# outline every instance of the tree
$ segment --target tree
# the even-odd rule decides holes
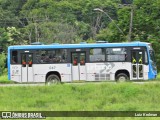
[[[1,57],[0,62],[0,75],[2,75],[5,70],[6,65],[5,67],[6,63],[6,56],[4,52],[0,54],[0,59]]]
[[[5,30],[4,28],[0,28],[0,43],[2,47],[2,50],[6,52],[7,51],[7,47],[9,44],[9,42],[10,44],[13,40],[10,33]]]
[[[3,28],[0,28],[0,45],[2,46],[2,50],[6,53],[7,49],[9,45],[21,44],[25,44],[26,40],[25,42],[22,38],[21,40],[21,33],[14,27],[8,27],[7,29]]]
[[[15,27],[19,27],[21,26],[20,21],[21,21],[19,17],[19,12],[21,11],[21,7],[24,5],[27,0],[1,0],[0,3],[0,14],[1,12],[0,17],[0,27],[4,27],[5,28],[14,26]]]

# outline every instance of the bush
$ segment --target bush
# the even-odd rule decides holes
[[[0,75],[2,75],[4,73],[6,65],[6,57],[5,53],[1,53],[0,56]]]

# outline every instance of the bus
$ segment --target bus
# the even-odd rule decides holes
[[[87,81],[115,81],[138,80],[148,80],[155,79],[157,75],[156,61],[155,60],[154,51],[150,43],[142,42],[130,42],[126,43],[90,43],[70,44],[66,44],[34,45],[24,45],[8,46],[8,79],[17,82],[27,83],[32,82],[36,83],[45,82],[43,83],[53,84],[61,82]]]

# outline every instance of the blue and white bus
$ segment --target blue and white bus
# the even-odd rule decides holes
[[[156,63],[155,61],[154,52],[152,48],[150,43],[140,42],[132,42],[128,43],[94,43],[90,44],[86,43],[80,44],[62,44],[40,45],[20,45],[12,46],[8,47],[8,76],[9,80],[12,80],[18,82],[45,82],[49,84],[51,83],[64,82],[85,81],[107,81],[140,80],[144,80],[155,79],[157,75]]]

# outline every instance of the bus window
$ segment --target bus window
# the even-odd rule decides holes
[[[85,65],[85,53],[80,53],[80,65]]]
[[[92,48],[94,49],[90,49],[90,61],[93,62],[101,62],[105,61],[105,53],[103,48]]]
[[[127,55],[126,48],[107,48],[106,51],[106,60],[109,61],[126,61],[127,57]]]
[[[78,64],[78,54],[77,53],[73,53],[72,56],[72,64],[75,66],[79,65]]]
[[[12,51],[11,62],[11,64],[17,64],[18,60],[18,55],[17,51]]]
[[[49,63],[47,64],[52,63],[63,63],[67,62],[67,50],[65,49],[59,49],[55,50],[37,50],[36,53],[36,63],[40,63],[38,64],[45,63]]]
[[[28,61],[29,67],[32,67],[32,60],[33,58],[32,54],[28,54]]]
[[[136,58],[137,60],[136,55],[136,51],[133,51],[132,54],[132,61],[131,59],[132,64],[136,64],[137,62]]]
[[[26,67],[26,55],[24,54],[22,54],[21,61],[22,66],[25,67]]]
[[[142,51],[139,51],[138,54],[138,58],[139,58],[138,62],[139,64],[143,64],[143,55]]]
[[[145,51],[145,64],[148,64],[148,60],[147,51]]]
[[[67,62],[67,49],[62,49],[62,61],[60,62]]]
[[[151,50],[149,52],[151,60],[154,62],[156,62],[154,52],[155,51]]]

